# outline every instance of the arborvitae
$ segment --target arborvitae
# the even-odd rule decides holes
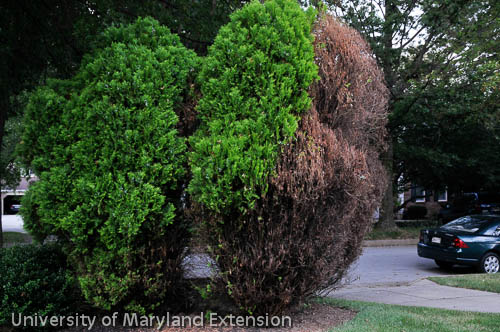
[[[257,0],[232,14],[230,23],[221,29],[205,60],[198,80],[201,87],[202,96],[197,108],[202,125],[192,139],[191,169],[194,175],[189,187],[196,200],[215,212],[242,214],[252,208],[256,200],[266,195],[269,176],[273,173],[281,147],[289,142],[297,128],[300,116],[312,106],[308,88],[319,73],[314,61],[313,37],[311,32],[314,15],[312,11],[306,13],[294,1],[276,0],[260,4]]]
[[[239,308],[250,314],[280,314],[309,297],[338,284],[353,261],[360,253],[361,241],[369,226],[385,180],[378,154],[384,147],[387,95],[382,76],[368,47],[359,34],[328,17],[323,17],[314,24],[314,13],[303,11],[294,1],[274,0],[262,3],[253,2],[231,16],[231,22],[221,29],[204,63],[199,79],[202,95],[198,108],[201,121],[201,127],[191,140],[193,151],[190,155],[193,177],[189,189],[198,205],[195,209],[209,244],[209,249],[220,271],[215,280],[219,290],[228,293]]]
[[[56,235],[63,244],[76,271],[82,291],[89,302],[106,309],[121,308],[142,312],[151,312],[164,302],[173,304],[181,298],[180,286],[183,276],[181,264],[189,232],[183,213],[182,193],[187,174],[186,139],[179,134],[182,124],[179,116],[188,97],[190,86],[198,65],[197,56],[181,44],[178,37],[152,19],[139,19],[133,24],[108,29],[100,39],[98,48],[86,57],[77,75],[67,82],[52,81],[34,93],[26,110],[25,131],[20,149],[28,166],[32,168],[40,178],[30,189],[23,202],[22,212],[26,228],[41,238],[48,235]]]

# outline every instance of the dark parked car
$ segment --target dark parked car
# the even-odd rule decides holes
[[[474,214],[500,214],[500,193],[481,192],[473,193],[464,193],[463,195],[456,198],[452,202],[442,209],[439,212],[437,217],[441,224],[444,224],[463,216]]]
[[[476,208],[480,213],[485,214],[500,214],[500,194],[498,193],[478,193],[478,199],[476,203]]]
[[[463,195],[456,198],[449,204],[440,210],[437,217],[440,223],[444,224],[460,217],[465,216],[471,214],[478,213],[478,211],[475,211],[475,207],[477,200],[477,193],[467,193]]]
[[[481,272],[490,273],[499,273],[500,265],[500,216],[496,215],[469,215],[457,219],[447,224],[435,229],[425,229],[421,231],[418,246],[418,255],[425,258],[434,259],[437,265],[443,268],[451,268],[454,264],[476,266]]]
[[[10,208],[11,211],[15,213],[19,212],[20,208],[21,208],[21,204],[12,204]]]

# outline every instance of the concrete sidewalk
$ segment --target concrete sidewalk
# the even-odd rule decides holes
[[[406,285],[396,286],[377,286],[373,287],[367,286],[358,286],[352,285],[338,290],[329,294],[328,296],[334,298],[400,305],[428,307],[455,310],[480,312],[495,313],[500,313],[500,294],[474,290],[444,286],[439,285],[426,279],[421,279]]]

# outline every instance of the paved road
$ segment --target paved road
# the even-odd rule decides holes
[[[424,277],[444,275],[474,273],[474,269],[469,267],[455,267],[452,271],[439,269],[433,260],[422,258],[417,255],[416,245],[412,246],[374,247],[367,247],[363,248],[363,253],[357,262],[352,266],[347,279],[348,283],[354,286],[383,285],[393,285],[406,284]]]
[[[403,285],[428,276],[432,276],[473,273],[475,269],[468,267],[457,267],[452,270],[443,270],[438,268],[433,260],[421,258],[417,255],[416,245],[410,246],[376,247],[367,247],[363,248],[363,252],[358,261],[354,263],[345,281],[346,287]],[[210,269],[206,267],[210,261],[206,255],[200,254],[196,254],[186,258],[184,263],[187,271],[186,275],[191,278],[203,277],[207,277],[211,274]]]

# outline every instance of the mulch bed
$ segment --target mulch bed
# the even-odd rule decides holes
[[[331,328],[345,323],[355,318],[356,312],[349,310],[328,305],[316,303],[313,303],[300,311],[290,314],[292,322],[292,327],[274,328],[240,327],[223,326],[221,325],[213,327],[165,327],[159,330],[156,328],[148,328],[140,327],[134,328],[117,326],[115,327],[94,326],[91,331],[98,332],[110,331],[113,332],[151,332],[155,331],[170,332],[256,332],[260,331],[271,332],[282,332],[286,331],[297,332],[324,332]],[[61,330],[63,332],[78,332],[89,331],[88,328],[80,327],[78,328],[72,328]],[[227,325],[230,322],[226,321]]]

